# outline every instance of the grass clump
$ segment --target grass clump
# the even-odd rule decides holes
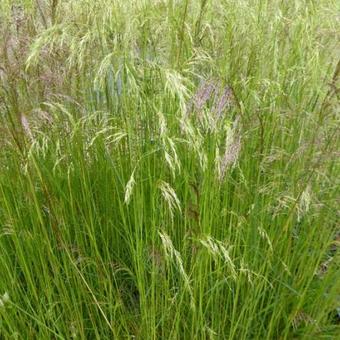
[[[0,3],[0,120],[0,334],[3,339],[122,339],[127,338],[150,339],[334,339],[339,333],[339,217],[338,108],[339,64],[338,60],[336,2],[329,0],[317,1],[189,1],[151,0],[145,1],[81,0],[75,1],[5,0]]]

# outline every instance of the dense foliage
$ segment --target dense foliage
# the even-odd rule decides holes
[[[336,1],[222,0],[1,0],[0,8],[0,339],[15,339],[334,339],[339,333],[340,295],[339,278],[339,123],[338,98],[339,75]]]

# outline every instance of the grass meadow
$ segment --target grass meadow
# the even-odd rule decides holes
[[[340,333],[340,301],[339,218],[340,214],[339,157],[339,1],[329,0],[0,0],[0,339],[184,339],[250,339],[337,339]]]

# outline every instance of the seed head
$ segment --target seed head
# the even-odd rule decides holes
[[[32,130],[31,130],[29,122],[26,116],[27,115],[22,114],[21,117],[21,124],[25,133],[29,138],[33,139],[33,137]]]
[[[217,119],[220,119],[223,112],[226,108],[230,108],[234,97],[232,89],[228,86],[226,87],[225,87],[222,94],[215,104],[215,106],[214,111]]]
[[[206,103],[212,96],[216,91],[217,87],[215,83],[211,81],[203,81],[200,86],[199,88],[189,103],[187,110],[187,114],[191,113],[194,110],[198,112],[200,112]]]

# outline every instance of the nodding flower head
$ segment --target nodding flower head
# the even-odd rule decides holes
[[[220,118],[222,114],[225,109],[230,108],[233,102],[234,96],[232,88],[228,86],[227,86],[220,92],[222,93],[218,100],[215,103],[214,112],[215,110],[216,118],[218,119]]]
[[[212,103],[211,111],[211,115],[215,121],[221,120],[222,115],[226,110],[230,109],[235,102],[235,98],[233,90],[231,86],[227,86],[223,87],[220,81],[214,80],[206,80],[202,81],[198,89],[189,102],[186,107],[186,116],[189,116],[192,112],[196,112],[201,119],[203,109],[207,104],[210,99]]]
[[[213,96],[216,91],[217,87],[216,83],[212,81],[203,81],[197,91],[194,95],[189,103],[187,112],[189,113],[193,111],[200,111],[209,99]]]
[[[32,132],[27,116],[24,114],[22,114],[20,118],[22,127],[24,132],[29,138],[33,139],[33,135]]]

